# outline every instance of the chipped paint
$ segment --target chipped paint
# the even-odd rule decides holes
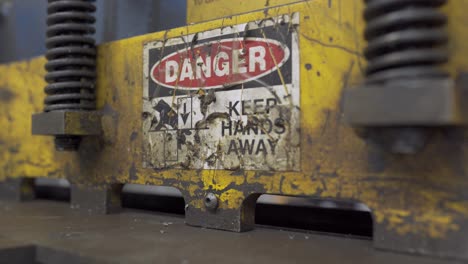
[[[15,94],[10,90],[9,89],[0,87],[0,101],[2,101],[2,103],[7,103],[12,100],[15,96]]]
[[[236,2],[236,4],[231,4],[231,0],[187,0],[187,24],[189,24],[225,17],[236,15],[257,10],[261,10],[281,5],[284,5],[308,0],[257,0],[253,1],[249,0],[241,0]],[[216,10],[216,12],[212,12],[212,10]]]
[[[385,223],[388,229],[402,236],[409,235],[421,235],[441,239],[445,238],[448,232],[456,232],[460,230],[460,226],[454,222],[454,220],[452,216],[432,211],[419,214],[415,214],[407,210],[390,210],[384,209],[373,214],[377,223]],[[417,224],[410,224],[415,223]]]
[[[264,193],[359,201],[371,207],[379,234],[395,234],[403,239],[408,235],[416,236],[428,244],[458,238],[458,232],[468,227],[468,206],[466,173],[468,169],[465,152],[468,148],[465,132],[435,135],[423,152],[411,157],[396,157],[380,151],[355,134],[355,130],[344,123],[341,108],[341,95],[344,89],[362,82],[364,62],[361,51],[365,43],[360,36],[363,28],[362,1],[341,1],[340,10],[334,5],[328,7],[328,1],[320,0],[279,7],[137,37],[101,45],[98,54],[97,104],[103,115],[103,136],[99,138],[86,138],[79,153],[56,154],[51,137],[31,136],[30,118],[32,114],[41,111],[44,97],[42,91],[45,59],[41,58],[0,66],[0,87],[4,87],[16,95],[8,104],[0,104],[0,178],[37,177],[67,177],[71,182],[98,183],[129,183],[173,186],[181,190],[191,211],[204,212],[203,197],[207,191],[214,191],[220,198],[220,215],[226,210],[239,211],[240,202],[244,197]],[[143,79],[142,72],[143,59],[142,48],[144,44],[157,40],[164,41],[214,29],[228,30],[232,26],[255,21],[260,22],[266,17],[290,16],[299,11],[300,29],[297,37],[300,48],[301,104],[300,137],[295,144],[300,145],[300,170],[283,172],[270,170],[252,171],[233,168],[229,170],[163,168],[145,168],[142,164],[145,159],[142,147],[145,135],[141,133],[144,117],[141,112]],[[468,8],[468,0],[450,1],[447,10],[452,18],[449,28],[454,59],[448,67],[453,74],[468,70],[465,45],[468,35],[464,25],[468,24],[468,17],[462,12]],[[216,94],[201,93],[202,101],[210,107]],[[211,119],[217,122],[228,117],[219,114]],[[240,218],[229,223],[242,226]],[[216,227],[241,230],[240,226]]]

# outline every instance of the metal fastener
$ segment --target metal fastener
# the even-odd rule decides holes
[[[204,201],[205,207],[209,210],[213,211],[217,209],[219,204],[218,203],[218,199],[216,195],[212,193],[208,193],[205,197]]]

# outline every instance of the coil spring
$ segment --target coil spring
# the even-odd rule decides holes
[[[436,78],[443,78],[448,75],[439,67],[448,61],[448,53],[446,45],[448,41],[448,37],[445,27],[447,23],[447,17],[439,10],[448,0],[365,0],[366,4],[364,15],[367,25],[365,31],[365,38],[369,44],[363,53],[368,61],[366,73],[368,83],[380,83],[395,80],[399,80],[411,78],[419,79]]]
[[[90,14],[95,11],[95,7],[92,1],[82,0],[48,0],[47,35],[46,45],[47,49],[46,57],[48,61],[45,67],[48,72],[45,78],[49,84],[45,87],[46,97],[44,111],[67,110],[95,110],[95,100],[94,91],[96,56],[94,39],[87,35],[95,33],[94,24],[95,18]]]
[[[92,13],[95,11],[94,0],[48,0],[47,33],[46,46],[47,48],[46,57],[48,61],[45,66],[47,72],[45,79],[48,84],[45,88],[46,97],[44,103],[45,105],[44,112],[63,110],[80,111],[88,111],[96,109],[94,90],[95,84],[95,75],[96,59],[95,40],[91,35],[95,33],[94,25],[95,19]],[[64,135],[66,136],[56,136],[55,142],[57,150],[72,150],[77,148],[81,139],[80,137]]]

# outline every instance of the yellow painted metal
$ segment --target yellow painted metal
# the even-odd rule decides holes
[[[32,136],[30,132],[31,115],[41,111],[44,96],[42,92],[45,59],[41,57],[26,61],[0,66],[0,178],[13,177],[67,177],[73,181],[96,183],[130,183],[174,186],[182,191],[189,206],[203,211],[203,199],[194,199],[207,190],[214,190],[220,193],[220,209],[235,209],[241,207],[243,199],[254,193],[244,186],[260,186],[256,192],[362,201],[373,210],[374,220],[398,235],[416,235],[432,238],[443,238],[460,229],[460,223],[468,219],[468,201],[460,196],[468,187],[464,172],[468,170],[468,163],[463,153],[468,149],[465,145],[459,153],[444,153],[438,138],[419,155],[403,157],[371,152],[368,144],[355,134],[354,130],[344,122],[341,107],[343,89],[362,82],[365,63],[361,53],[365,44],[361,34],[364,26],[362,18],[363,1],[336,0],[330,7],[328,0],[318,0],[293,4],[169,30],[101,45],[98,54],[98,78],[97,91],[98,109],[102,109],[103,138],[86,138],[83,146],[85,150],[79,153],[56,153],[50,137]],[[299,36],[301,68],[301,172],[273,172],[202,170],[153,170],[142,168],[142,125],[141,121],[143,70],[142,56],[144,43],[257,20],[293,12],[300,12]],[[468,0],[449,1],[446,11],[450,17],[451,50],[454,58],[448,67],[453,76],[468,69],[468,56],[466,48],[468,18],[464,12],[468,7]],[[373,162],[377,154],[383,162]]]
[[[309,1],[307,0],[187,0],[187,24],[196,23],[240,14],[264,9],[298,2]],[[216,9],[216,13],[212,11]]]

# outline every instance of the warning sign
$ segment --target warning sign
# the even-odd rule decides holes
[[[146,43],[144,47],[143,124],[144,146],[144,167],[153,168],[252,170],[296,171],[300,169],[300,119],[299,50],[297,33],[299,21],[298,13],[275,18],[207,31],[168,40]]]

